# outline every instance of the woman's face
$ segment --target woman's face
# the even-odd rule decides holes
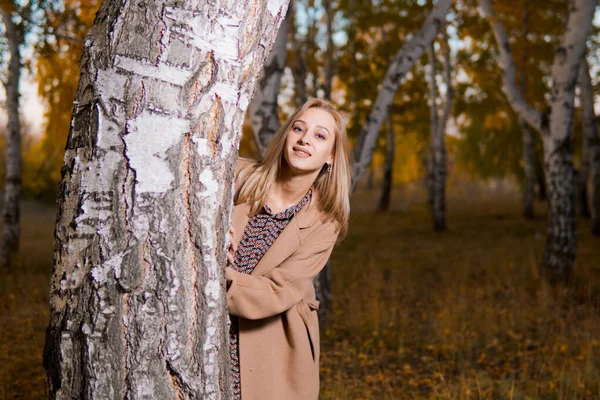
[[[324,110],[317,108],[309,108],[297,117],[287,135],[284,152],[284,158],[292,172],[301,173],[308,173],[320,171],[325,163],[331,163],[333,159],[333,151],[335,139],[335,130],[336,124],[334,119],[330,113]]]

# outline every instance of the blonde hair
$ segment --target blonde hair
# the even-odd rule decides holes
[[[346,235],[350,210],[349,199],[351,184],[351,169],[349,145],[345,125],[342,117],[338,110],[328,101],[321,99],[311,99],[295,111],[276,132],[269,144],[262,160],[248,163],[239,171],[239,177],[240,187],[235,191],[234,204],[250,203],[250,215],[255,215],[262,209],[273,186],[280,173],[281,169],[287,135],[295,121],[308,109],[315,108],[327,111],[335,120],[333,159],[330,172],[325,164],[319,173],[313,184],[313,193],[316,192],[317,208],[326,215],[327,219],[335,221],[340,232],[338,237],[339,241]]]

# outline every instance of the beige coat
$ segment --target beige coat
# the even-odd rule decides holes
[[[251,274],[240,273],[231,268],[226,268],[227,290],[227,301],[230,314],[240,317],[239,350],[242,400],[317,400],[319,393],[319,331],[317,311],[319,302],[315,299],[313,279],[322,269],[330,255],[338,235],[335,224],[323,221],[323,215],[312,200],[293,218],[256,266]],[[236,234],[235,241],[239,243],[248,220],[249,204],[240,204],[233,209],[233,224]]]

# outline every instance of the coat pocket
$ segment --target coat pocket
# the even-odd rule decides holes
[[[317,311],[320,303],[316,300],[310,300],[302,299],[297,305],[297,310],[306,328],[312,355],[313,361],[317,361],[319,349],[319,342],[318,319],[316,311]]]

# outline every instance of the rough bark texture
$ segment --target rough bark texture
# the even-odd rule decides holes
[[[259,73],[286,9],[288,1],[242,2],[136,2],[108,0],[103,3],[85,42],[80,78],[59,189],[54,258],[50,298],[51,314],[44,352],[50,399],[226,399],[230,397],[227,346],[227,318],[224,281],[224,270],[232,201],[232,177],[244,116]]]
[[[552,282],[568,282],[575,258],[577,239],[575,205],[575,187],[572,154],[572,136],[574,91],[587,36],[590,31],[596,0],[570,0],[569,5],[569,14],[565,32],[560,45],[556,48],[552,72],[553,81],[549,105],[552,111],[549,117],[541,113],[528,103],[515,83],[515,66],[506,32],[492,9],[491,0],[478,0],[492,27],[500,56],[503,73],[503,88],[513,109],[531,126],[540,132],[544,146],[544,160],[548,197],[548,225],[546,248],[543,261],[547,278]]]
[[[398,52],[390,64],[383,81],[380,90],[369,115],[363,125],[354,150],[353,177],[353,182],[359,181],[370,164],[372,159],[381,125],[390,113],[390,109],[401,82],[406,74],[418,60],[439,30],[446,14],[451,6],[452,0],[438,0],[426,20],[423,26]]]
[[[452,72],[450,57],[450,50],[447,41],[446,33],[444,31],[444,39],[441,46],[444,54],[444,79],[446,86],[446,97],[444,101],[444,107],[440,116],[439,114],[436,102],[438,94],[436,79],[437,74],[436,70],[436,60],[433,40],[428,47],[428,53],[430,61],[429,78],[430,105],[431,133],[430,152],[428,165],[430,169],[428,173],[429,177],[429,186],[430,202],[432,209],[433,225],[434,231],[444,231],[447,229],[446,222],[446,189],[447,168],[445,138],[445,132],[448,120],[452,109],[454,94],[451,78]]]
[[[587,160],[592,177],[592,199],[591,203],[592,231],[594,235],[600,235],[600,139],[598,135],[594,110],[594,96],[592,83],[589,71],[589,66],[584,55],[580,69],[581,100],[582,108],[582,121],[584,136],[585,149],[583,157]],[[588,172],[585,173],[586,178],[584,186],[587,188],[587,178]],[[587,206],[587,193],[585,193],[586,204]]]
[[[393,184],[393,167],[395,159],[395,136],[392,118],[392,114],[389,115],[387,127],[388,125],[386,140],[386,155],[383,176],[382,189],[378,207],[378,212],[388,212],[391,201],[391,195]]]
[[[521,118],[519,117],[522,133],[523,170],[524,174],[523,201],[523,216],[527,219],[534,219],[534,190],[535,182],[534,151],[534,139],[533,134],[528,124]],[[523,15],[522,19],[523,23],[522,34],[522,57],[521,61],[522,69],[520,72],[520,85],[522,93],[526,93],[527,81],[527,77],[525,71],[527,60],[529,56],[527,49],[527,37],[529,30],[529,22],[528,1],[524,1],[523,6]]]
[[[3,220],[4,224],[0,250],[0,265],[10,269],[14,268],[18,261],[18,254],[20,235],[20,201],[22,161],[21,152],[21,129],[19,115],[19,85],[21,69],[21,57],[20,53],[21,37],[10,13],[0,7],[0,12],[5,28],[5,33],[10,55],[10,59],[8,63],[8,71],[7,82],[4,82],[6,97],[6,105],[8,116],[6,142],[6,170],[4,191]]]
[[[289,9],[286,17],[280,26],[274,45],[266,61],[253,97],[249,107],[249,113],[255,142],[261,156],[264,155],[266,148],[271,139],[280,126],[280,122],[278,116],[278,97],[280,90],[282,76],[286,65],[287,55],[287,50],[288,26],[291,13]]]

